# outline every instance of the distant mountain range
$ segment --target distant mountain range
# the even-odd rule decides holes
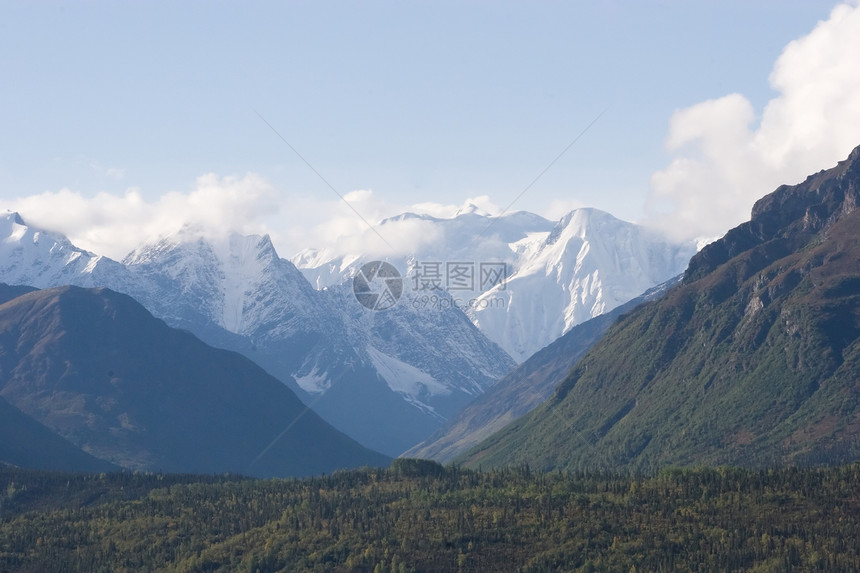
[[[387,464],[390,458],[364,448],[310,412],[288,388],[245,357],[233,352],[211,348],[188,332],[170,328],[129,297],[106,289],[86,289],[69,286],[23,293],[0,305],[0,431],[6,440],[0,448],[0,461],[31,467],[95,470],[116,467],[173,472],[214,473],[231,472],[263,476],[299,476],[326,473],[342,468]]]
[[[539,469],[629,469],[646,471],[669,465],[740,465],[762,467],[846,462],[860,458],[860,209],[860,151],[859,147],[834,168],[814,174],[798,185],[781,187],[755,204],[750,219],[698,253],[691,261],[682,283],[654,302],[642,305],[623,317],[573,368],[548,401],[458,458],[465,465],[486,467],[525,463]]]
[[[229,235],[221,239],[208,239],[190,227],[154,243],[140,247],[120,263],[77,248],[64,236],[29,227],[18,214],[7,214],[0,219],[0,280],[44,288],[61,285],[104,286],[130,295],[172,326],[189,330],[213,346],[234,350],[246,355],[282,381],[330,423],[367,446],[395,456],[435,431],[445,419],[486,389],[516,364],[507,354],[490,341],[457,309],[449,306],[420,312],[406,304],[378,313],[359,305],[349,285],[317,292],[290,262],[278,256],[268,237]]]
[[[497,217],[480,213],[475,207],[462,211],[452,218],[440,218],[410,213],[382,221],[378,228],[381,235],[399,236],[398,224],[421,230],[430,240],[407,255],[395,258],[397,265],[415,280],[427,275],[426,264],[438,264],[439,282],[450,294],[459,298],[463,309],[482,332],[520,363],[577,325],[609,311],[639,295],[648,289],[683,272],[696,249],[693,243],[676,243],[639,225],[622,221],[605,212],[588,208],[574,210],[555,223],[528,212],[516,212]],[[368,255],[308,249],[291,259],[311,283],[320,288],[340,284],[351,279],[359,267],[369,259]],[[481,270],[489,271],[494,263],[502,264],[505,279],[488,285],[481,284]],[[459,263],[468,265],[470,281],[453,282],[448,274]]]
[[[757,466],[842,462],[860,457],[860,210],[860,147],[845,161],[794,186],[783,186],[756,203],[750,220],[686,261],[695,250],[593,209],[574,210],[556,224],[524,211],[495,218],[471,208],[447,219],[407,213],[381,222],[378,231],[396,237],[400,224],[424,231],[429,239],[410,254],[386,259],[400,275],[390,309],[369,310],[353,292],[355,284],[373,296],[374,258],[367,254],[305,251],[289,262],[278,255],[268,237],[229,234],[215,238],[192,227],[138,248],[120,263],[80,249],[62,235],[31,227],[15,212],[0,217],[0,280],[19,286],[0,285],[0,447],[0,463],[48,468],[53,457],[65,467],[95,470],[114,467],[212,473],[226,471],[266,475],[308,475],[350,466],[383,464],[399,453],[486,467],[523,464],[542,469],[651,470],[669,465],[727,464]],[[631,299],[686,268],[681,284]]]
[[[357,303],[350,280],[366,257],[336,258],[322,264],[323,254],[304,253],[294,259],[306,267],[301,271],[278,255],[268,237],[231,234],[215,239],[192,227],[138,248],[120,263],[78,248],[62,235],[31,227],[15,212],[0,218],[0,281],[43,288],[66,285],[101,286],[130,295],[171,326],[189,330],[208,344],[242,353],[285,384],[331,424],[368,447],[395,456],[425,439],[517,365],[515,360],[494,341],[514,349],[517,361],[547,344],[577,322],[610,309],[683,269],[691,248],[668,243],[636,226],[594,210],[577,210],[557,224],[524,211],[494,218],[471,209],[447,220],[410,214],[383,221],[378,227],[383,234],[404,223],[427,226],[436,241],[410,257],[390,260],[402,274],[404,294],[394,307],[374,312]],[[447,289],[415,290],[413,273],[425,263],[444,266],[451,262],[471,265],[476,288],[472,291]],[[481,264],[501,265],[501,282],[480,285]],[[536,301],[559,312],[554,318],[535,312]]]

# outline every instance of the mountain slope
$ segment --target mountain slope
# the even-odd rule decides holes
[[[481,394],[516,365],[506,353],[490,341],[456,307],[415,309],[407,299],[384,311],[371,311],[357,304],[350,285],[337,285],[319,293],[344,317],[346,325],[345,335],[354,343],[360,361],[354,369],[364,368],[368,373],[362,383],[336,383],[315,399],[314,408],[328,420],[347,420],[360,414],[365,423],[373,421],[365,430],[358,426],[356,435],[371,437],[384,432],[390,443],[398,445],[393,455],[399,454],[436,431],[445,421]]]
[[[1,305],[22,295],[38,290],[34,287],[23,285],[11,285],[4,283],[0,283],[0,305]]]
[[[104,289],[63,287],[27,293],[0,306],[0,395],[17,408],[91,454],[128,468],[181,472],[219,473],[228,471],[267,476],[294,476],[329,472],[339,468],[386,463],[388,458],[366,449],[324,423],[317,415],[307,410],[285,386],[244,357],[231,352],[211,348],[187,332],[171,329],[128,296]]]
[[[153,308],[155,313],[171,323],[185,323],[191,328],[213,324],[226,331],[245,336],[254,336],[269,323],[276,323],[278,331],[266,333],[293,335],[297,332],[311,328],[321,331],[332,327],[336,322],[317,301],[317,294],[293,265],[278,256],[268,236],[244,236],[233,233],[221,239],[205,239],[193,229],[185,228],[179,232],[154,243],[141,246],[124,259],[123,263],[144,287],[152,284],[155,288],[140,294]],[[164,293],[174,293],[181,296],[163,297]]]
[[[532,410],[548,399],[578,361],[603,335],[615,321],[641,304],[659,297],[669,288],[680,280],[679,276],[608,312],[576,326],[558,339],[533,355],[462,410],[431,437],[404,453],[404,457],[428,458],[445,463],[464,453],[508,424]]]
[[[10,465],[27,468],[60,471],[102,472],[119,470],[117,466],[96,458],[84,452],[23,413],[0,397],[0,465]]]
[[[860,147],[844,162],[793,187],[783,186],[754,205],[751,221],[739,226],[693,258],[683,284],[627,315],[581,360],[549,401],[470,451],[461,459],[468,464],[494,465],[527,462],[539,468],[623,468],[646,469],[673,464],[729,464],[759,466],[840,462],[860,458],[860,210],[856,209],[860,192]]]
[[[306,390],[293,378],[309,374],[316,368],[323,372],[336,369],[342,355],[351,355],[351,345],[340,335],[344,330],[342,323],[328,308],[295,267],[278,256],[268,236],[244,236],[232,234],[217,240],[204,238],[195,229],[185,228],[179,232],[137,249],[122,261],[138,281],[130,294],[154,314],[172,326],[189,330],[209,344],[241,352],[252,359],[304,398]]]

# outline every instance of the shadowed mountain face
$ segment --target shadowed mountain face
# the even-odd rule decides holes
[[[94,472],[115,471],[118,467],[89,455],[21,412],[0,397],[0,465],[4,464],[27,468],[51,470]]]
[[[613,468],[650,469],[671,464],[732,464],[751,465],[836,463],[860,458],[860,210],[856,209],[860,192],[860,147],[835,168],[815,174],[799,185],[781,187],[755,204],[750,222],[740,225],[692,259],[683,283],[654,303],[643,305],[623,319],[581,360],[548,402],[470,451],[461,459],[469,465],[496,465],[526,462],[541,468]]]
[[[24,294],[37,290],[36,288],[22,285],[9,285],[4,283],[0,283],[0,304],[3,304]]]
[[[92,455],[127,468],[181,472],[236,472],[266,476],[295,476],[329,472],[339,468],[385,464],[388,458],[359,446],[306,409],[289,389],[244,357],[235,353],[211,348],[187,332],[169,328],[131,298],[109,290],[64,287],[27,293],[0,305],[0,395],[18,409]]]

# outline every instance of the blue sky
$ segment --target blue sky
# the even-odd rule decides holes
[[[439,215],[471,198],[490,211],[503,209],[599,114],[604,114],[513,207],[556,217],[574,206],[595,206],[625,219],[684,229],[678,236],[712,235],[724,231],[777,183],[832,165],[860,141],[859,122],[849,98],[840,97],[850,116],[839,120],[839,144],[799,145],[810,160],[801,166],[762,151],[769,142],[794,141],[786,133],[798,123],[784,112],[770,130],[761,124],[768,104],[805,92],[806,79],[790,72],[831,53],[854,53],[854,3],[837,22],[830,14],[836,3],[811,0],[694,2],[620,0],[601,2],[0,2],[0,205],[22,211],[25,218],[67,233],[83,246],[115,256],[154,234],[166,232],[199,209],[203,224],[273,234],[282,256],[361,230],[348,224],[335,195],[255,113],[263,115],[328,182],[371,220],[422,204]],[[724,218],[702,220],[717,207],[687,196],[690,188],[703,197],[723,191],[683,179],[691,174],[731,187],[746,174],[765,169],[767,177],[747,177],[757,187],[724,194]],[[855,94],[847,64],[833,67],[822,81],[829,91],[813,100],[832,107],[835,94]],[[782,88],[774,86],[772,74],[790,42],[818,33],[784,65]],[[748,145],[761,155],[758,162],[727,164],[726,152]],[[810,130],[825,134],[834,118],[820,118]],[[806,99],[790,108],[815,115]]]

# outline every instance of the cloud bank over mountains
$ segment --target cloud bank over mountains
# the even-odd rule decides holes
[[[188,192],[171,191],[152,201],[147,201],[137,189],[130,189],[122,196],[99,192],[91,197],[67,188],[16,199],[3,205],[6,209],[21,213],[28,223],[65,234],[78,246],[119,260],[144,241],[175,232],[185,225],[193,225],[215,235],[232,231],[248,234],[267,232],[264,218],[278,212],[279,204],[277,193],[261,176],[250,174],[240,177],[219,177],[213,173],[197,177],[194,187]]]
[[[291,197],[277,191],[260,175],[250,173],[240,177],[220,177],[213,173],[199,177],[190,191],[172,191],[148,202],[137,189],[129,189],[122,197],[104,192],[89,196],[69,189],[43,193],[4,202],[3,208],[21,213],[28,223],[65,234],[79,247],[119,260],[142,243],[175,233],[185,226],[192,226],[209,238],[217,239],[235,231],[244,234],[270,234],[281,256],[289,257],[306,247],[333,247],[382,256],[395,256],[407,254],[419,246],[434,241],[436,230],[426,221],[408,220],[392,222],[380,233],[376,223],[407,211],[447,218],[472,205],[487,213],[498,213],[502,210],[486,196],[467,198],[461,206],[427,202],[414,205],[389,203],[381,200],[370,190],[356,190],[343,195],[352,208],[333,194],[328,197]]]
[[[842,4],[833,9],[828,20],[819,22],[809,34],[789,43],[775,63],[768,82],[778,95],[766,104],[760,114],[746,97],[737,93],[702,102],[676,112],[670,121],[666,147],[674,156],[669,166],[652,176],[649,206],[653,223],[677,237],[718,236],[733,226],[747,220],[754,202],[780,185],[796,183],[812,172],[831,167],[846,156],[860,141],[860,74],[856,65],[860,60],[860,5]]]

